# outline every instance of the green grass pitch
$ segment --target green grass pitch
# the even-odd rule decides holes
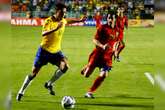
[[[120,56],[122,57],[121,62],[113,62],[113,67],[108,76],[103,83],[98,89],[95,94],[96,99],[85,99],[84,95],[93,82],[93,81],[97,76],[99,72],[97,68],[89,78],[85,78],[79,74],[81,69],[87,63],[88,57],[94,46],[92,39],[96,31],[95,27],[66,27],[65,33],[63,37],[62,46],[62,50],[69,60],[70,68],[67,73],[58,80],[55,84],[56,97],[49,95],[48,91],[44,88],[44,84],[52,75],[57,67],[50,65],[44,66],[38,75],[33,81],[27,90],[21,102],[16,102],[16,95],[24,80],[25,76],[31,72],[31,69],[36,52],[41,40],[41,27],[19,26],[12,26],[12,55],[13,53],[12,62],[12,109],[15,110],[63,110],[61,106],[60,102],[63,96],[68,95],[75,97],[76,103],[74,110],[154,110],[154,90],[153,86],[147,78],[145,77],[144,72],[154,72],[154,63],[151,57],[153,47],[152,42],[151,36],[153,36],[153,28],[130,28],[125,31],[125,36],[124,40],[126,44],[126,47]]]

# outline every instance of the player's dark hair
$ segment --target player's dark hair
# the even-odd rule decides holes
[[[68,8],[67,7],[65,4],[61,3],[57,3],[56,6],[56,8],[54,9],[59,10],[63,10],[64,8]]]
[[[117,12],[113,10],[114,11],[109,11],[106,16],[106,20],[109,14],[110,14],[110,18],[113,19],[113,15],[115,15],[115,19],[117,16]]]
[[[124,2],[123,2],[119,4],[118,3],[118,8],[124,8],[125,10],[124,9],[124,14],[127,14],[128,3]]]

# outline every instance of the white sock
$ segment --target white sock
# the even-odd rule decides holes
[[[48,85],[52,85],[56,80],[58,80],[64,73],[59,69],[58,68],[50,80],[48,81]]]
[[[20,94],[24,94],[24,93],[26,89],[29,85],[31,81],[29,77],[29,76],[28,74],[25,78],[25,79],[22,86],[21,87],[19,91]]]

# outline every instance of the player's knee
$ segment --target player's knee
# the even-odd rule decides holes
[[[119,49],[123,49],[125,47],[122,43],[119,47]]]
[[[124,48],[125,46],[125,44],[122,40],[121,47]]]
[[[99,73],[101,74],[99,76],[103,78],[103,79],[107,77],[108,75],[108,73],[103,71]]]
[[[66,61],[61,61],[60,65],[59,69],[60,67],[60,70],[64,73],[68,70],[69,66]]]
[[[33,67],[32,72],[32,76],[35,77],[38,73],[40,70],[40,68]]]
[[[100,73],[100,77],[106,78],[107,77],[109,72],[111,69],[111,67],[109,66],[103,66],[105,67],[101,68]]]
[[[65,64],[63,67],[62,69],[61,67],[61,71],[64,73],[66,73],[66,71],[67,71],[69,67]]]
[[[90,76],[93,71],[93,68],[91,66],[87,66],[84,70],[84,76],[87,78]]]
[[[108,76],[104,75],[102,77],[102,81],[104,81],[104,79]]]
[[[28,75],[29,80],[33,80],[36,76],[36,74],[34,74],[30,75],[32,74]]]

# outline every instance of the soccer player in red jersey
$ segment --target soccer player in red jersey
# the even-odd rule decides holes
[[[124,15],[124,12],[125,10],[123,6],[121,6],[120,8],[119,6],[118,12],[118,16],[116,20],[116,25],[118,29],[119,33],[118,40],[118,44],[117,48],[115,52],[115,59],[119,62],[120,61],[120,57],[119,56],[120,52],[124,49],[125,45],[124,40],[123,42],[124,33],[124,29],[125,27],[128,28],[128,20],[127,16]]]
[[[98,10],[95,16],[94,15],[94,19],[96,22],[96,27],[98,30],[99,26],[101,26],[101,22],[103,17],[101,16],[99,11]]]
[[[96,46],[96,47],[90,55],[89,57],[88,64],[82,69],[81,74],[85,76],[85,77],[89,77],[97,66],[100,70],[100,73],[98,77],[95,80],[93,84],[85,95],[86,98],[94,98],[93,94],[96,90],[101,84],[104,80],[108,74],[108,73],[111,69],[112,65],[112,57],[114,52],[113,48],[115,43],[115,40],[117,37],[118,36],[117,33],[115,26],[115,17],[113,13],[107,15],[107,24],[102,25],[98,28],[95,36],[93,40],[93,42]]]

